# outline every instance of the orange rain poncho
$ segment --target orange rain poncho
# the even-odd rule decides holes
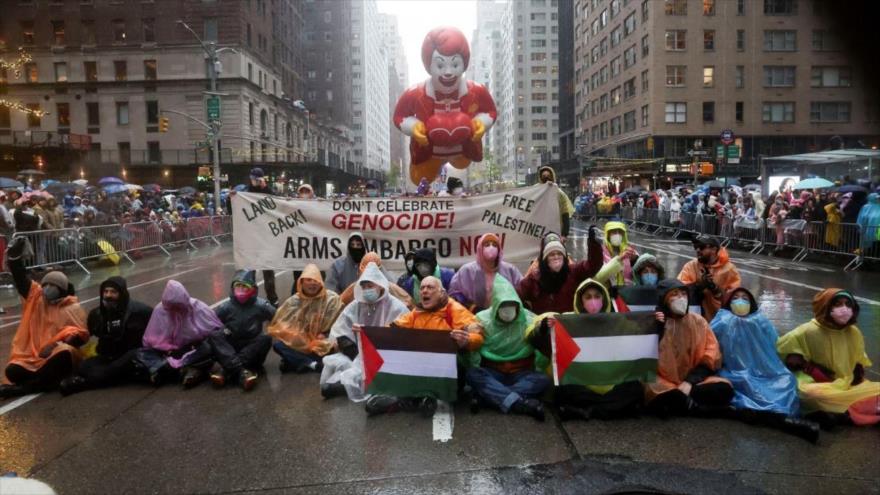
[[[394,321],[393,325],[398,327],[429,330],[448,331],[455,329],[465,330],[469,332],[468,350],[474,351],[480,348],[484,341],[482,328],[475,315],[462,305],[453,299],[446,296],[445,301],[433,310],[425,310],[418,307],[404,314]]]
[[[829,288],[818,293],[813,300],[814,318],[779,338],[777,342],[777,351],[784,361],[788,355],[794,354],[801,355],[806,360],[828,369],[833,373],[833,381],[817,383],[810,375],[802,372],[797,373],[801,403],[805,412],[820,410],[835,413],[846,412],[860,401],[874,402],[875,406],[880,404],[880,383],[865,379],[857,385],[852,385],[856,365],[860,364],[867,369],[872,363],[866,354],[863,335],[855,324],[851,324],[841,329],[828,318],[831,302],[844,290],[837,288]],[[858,306],[856,302],[854,309],[857,317]],[[875,412],[874,417],[880,416]]]
[[[702,307],[706,321],[711,321],[720,308],[722,301],[734,290],[742,285],[740,275],[735,267],[730,261],[728,251],[724,248],[719,248],[717,261],[708,268],[713,280],[717,287],[721,289],[723,295],[720,299],[715,297],[711,290],[707,289],[703,291]],[[693,259],[684,265],[677,278],[684,284],[693,284],[699,282],[703,275],[703,266],[697,259]]]
[[[394,283],[389,280],[388,290],[391,295],[405,304],[411,310],[414,306],[412,299],[407,292]],[[381,259],[377,253],[373,252],[367,252],[362,259],[359,265],[358,277],[360,278],[369,263],[375,263],[378,268],[382,268]],[[354,300],[354,288],[357,281],[350,285],[339,295],[343,306],[346,306]]]
[[[24,300],[21,320],[13,340],[9,364],[14,364],[33,372],[41,368],[48,359],[60,352],[69,351],[76,365],[81,357],[79,350],[63,342],[72,337],[78,337],[81,342],[86,342],[89,337],[86,321],[86,314],[80,305],[76,296],[66,296],[56,304],[45,303],[42,289],[39,283],[32,281],[28,295]],[[38,355],[45,346],[57,342],[49,357],[43,358]]]
[[[266,332],[291,348],[299,352],[321,356],[328,354],[333,348],[333,343],[326,338],[331,327],[342,309],[342,304],[338,295],[325,287],[319,270],[314,264],[308,264],[297,282],[296,294],[287,299],[277,311]],[[321,283],[321,290],[314,296],[306,296],[302,290],[302,279],[312,279]]]

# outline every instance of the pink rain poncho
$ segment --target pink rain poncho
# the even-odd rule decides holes
[[[169,280],[164,290],[161,302],[155,308],[146,329],[143,340],[143,345],[148,348],[171,353],[185,348],[201,341],[213,331],[223,328],[223,324],[208,305],[201,301],[190,297],[183,285],[175,280]],[[181,368],[191,351],[176,359],[169,357],[167,362],[174,368]]]

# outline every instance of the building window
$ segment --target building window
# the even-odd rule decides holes
[[[610,92],[610,100],[611,108],[621,103],[621,90],[620,86],[613,88]]]
[[[687,67],[683,65],[678,66],[666,66],[666,87],[684,87],[686,84],[686,71]]]
[[[62,128],[66,128],[67,131],[69,131],[70,123],[70,108],[69,103],[64,102],[62,103],[56,103],[57,122],[59,130],[62,130]]]
[[[610,64],[610,68],[611,78],[613,78],[619,75],[621,71],[621,57],[618,56],[611,60]]]
[[[666,50],[671,51],[682,51],[686,49],[686,30],[667,30],[665,33],[665,42]]]
[[[204,18],[204,40],[208,42],[212,41],[216,42],[218,39],[218,27],[216,18]]]
[[[703,9],[702,11],[704,16],[715,16],[715,8],[716,0],[703,0]]]
[[[715,107],[715,101],[709,102],[702,102],[702,107],[703,123],[714,123]]]
[[[612,18],[619,14],[620,13],[621,5],[621,0],[611,0],[611,16]]]
[[[636,94],[635,77],[625,81],[623,85],[624,95],[624,101],[634,97]]]
[[[546,40],[542,39],[532,39],[531,42],[531,48],[542,48],[546,47]]]
[[[39,81],[38,68],[36,63],[27,63],[24,67],[25,78],[27,83],[36,83]]]
[[[81,25],[81,33],[82,45],[92,46],[96,44],[96,39],[95,20],[82,20]]]
[[[687,119],[687,106],[685,102],[667,102],[665,105],[665,123],[686,123]]]
[[[744,122],[744,102],[738,100],[735,104],[735,119],[738,124]]]
[[[114,65],[115,79],[117,81],[127,81],[127,62],[123,60],[124,61],[114,61]]]
[[[147,159],[150,164],[161,164],[161,150],[159,141],[148,141],[147,144]]]
[[[32,110],[27,115],[27,119],[28,127],[33,128],[37,128],[41,127],[41,117],[34,114],[35,110],[37,113],[40,109],[40,105],[37,103],[27,103],[26,106],[28,110]]]
[[[764,66],[764,87],[795,87],[795,66]]]
[[[156,41],[155,36],[155,30],[154,25],[156,20],[152,18],[145,18],[142,20],[143,26],[143,30],[144,42],[150,43]]]
[[[144,79],[147,80],[153,81],[157,80],[157,60],[144,60]]]
[[[736,47],[737,51],[741,52],[745,50],[745,30],[736,30]]]
[[[615,117],[610,120],[610,128],[611,136],[619,135],[621,132],[621,117]]]
[[[129,107],[128,102],[116,102],[117,125],[129,125]]]
[[[88,134],[95,134],[99,133],[100,120],[99,105],[97,102],[86,102]]]
[[[530,33],[534,35],[542,35],[546,34],[546,26],[536,25],[538,26],[531,26],[530,29]]]
[[[714,87],[714,66],[703,66],[703,88],[709,88]]]
[[[113,28],[114,42],[119,43],[124,43],[126,40],[126,30],[125,21],[122,19],[114,19],[112,22]]]
[[[649,52],[649,40],[648,35],[646,35],[642,37],[641,41],[642,57],[645,58],[648,56]]]
[[[636,18],[634,12],[625,18],[624,23],[624,36],[628,36],[634,32],[636,28]]]
[[[819,123],[840,122],[849,122],[851,117],[851,102],[811,102],[810,117],[810,121]]]
[[[715,47],[715,30],[704,30],[704,50],[709,51],[714,51]]]
[[[814,66],[811,70],[811,87],[851,87],[851,68],[847,66],[841,66],[837,67],[829,66],[824,67]]]
[[[21,31],[22,41],[23,45],[34,45],[34,21],[29,20],[27,21],[21,21],[20,25],[21,27]]]
[[[797,0],[764,0],[764,15],[797,15]]]
[[[737,15],[740,16],[744,16],[745,14],[745,4],[746,0],[736,0],[737,4]]]
[[[744,66],[738,64],[735,68],[735,87],[739,89],[744,88],[744,83],[745,71]]]
[[[324,23],[331,23],[332,21],[332,11],[328,10],[327,10],[323,12],[323,17]]]
[[[687,16],[687,0],[664,0],[664,9],[666,15],[683,16]]]
[[[148,127],[147,132],[156,132],[157,128],[151,130],[150,126],[157,126],[159,122],[159,108],[158,101],[146,101],[146,123]]]
[[[839,51],[842,45],[836,35],[830,31],[826,30],[812,30],[812,47],[814,51]]]
[[[636,47],[637,46],[633,45],[624,52],[624,68],[628,68],[632,66],[636,63],[637,56],[636,51]]]
[[[792,30],[764,30],[764,51],[796,51],[796,31]]]
[[[53,39],[54,45],[58,45],[61,46],[65,45],[65,22],[62,20],[56,20],[51,22],[53,33]]]
[[[621,41],[623,37],[622,34],[622,28],[619,26],[612,30],[610,37],[611,39],[611,47],[617,46]]]
[[[641,123],[642,127],[644,127],[648,126],[649,116],[649,106],[644,104],[641,108]]]
[[[55,62],[54,65],[55,82],[60,83],[68,83],[68,77],[67,62]]]
[[[795,106],[794,102],[764,102],[762,106],[762,121],[765,123],[794,123],[794,110]]]
[[[641,74],[641,84],[642,92],[644,93],[648,91],[649,87],[649,79],[648,75],[649,71],[648,70],[644,70]]]
[[[83,61],[84,73],[86,82],[97,82],[98,80],[97,63],[94,61]]]

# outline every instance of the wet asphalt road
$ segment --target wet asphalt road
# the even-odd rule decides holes
[[[61,494],[146,493],[476,493],[880,493],[880,428],[843,428],[824,434],[816,446],[773,430],[723,420],[646,418],[608,422],[560,422],[551,416],[545,423],[484,410],[474,416],[463,406],[455,407],[453,439],[445,444],[433,440],[433,421],[409,413],[368,419],[361,406],[340,398],[326,401],[318,394],[318,375],[279,375],[276,356],[271,354],[266,366],[268,374],[250,395],[234,388],[217,391],[205,384],[187,392],[176,386],[155,388],[135,385],[74,395],[45,394],[9,411],[11,400],[0,403],[0,452],[0,472],[13,471],[49,482]],[[860,323],[873,361],[878,362],[878,315],[880,292],[877,272],[844,274],[834,266],[791,263],[733,252],[745,284],[761,297],[762,307],[783,333],[809,318],[813,287],[844,285],[873,303],[863,302]],[[70,271],[87,308],[95,306],[99,281],[116,273],[127,277],[134,297],[152,304],[158,300],[166,279],[177,278],[197,297],[213,304],[225,298],[234,269],[229,243],[220,248],[207,243],[195,252],[177,249],[169,259],[160,253],[117,267],[94,270],[91,277]],[[690,244],[635,234],[633,240],[641,250],[654,252],[672,275],[691,257]],[[1,290],[1,301],[11,312],[0,321],[0,360],[5,363],[16,324],[13,290]],[[290,290],[290,273],[278,276],[279,293]],[[576,236],[570,242],[576,257],[585,240]]]

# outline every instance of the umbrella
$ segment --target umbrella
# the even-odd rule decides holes
[[[104,187],[103,190],[109,194],[116,194],[121,193],[128,192],[128,188],[123,184],[109,184]]]
[[[725,187],[723,183],[721,181],[715,180],[711,180],[701,185],[705,187],[712,189],[712,188],[716,188],[720,189]]]
[[[45,175],[45,173],[41,171],[33,169],[26,169],[18,172],[19,177],[20,176],[27,175]]]
[[[80,179],[72,181],[72,183],[82,186],[86,186],[88,183],[89,182],[85,179]]]
[[[644,191],[644,187],[637,185],[638,186],[633,186],[628,188],[624,190],[625,193],[634,194],[638,194]]]
[[[821,189],[833,187],[834,183],[823,178],[818,177],[814,177],[803,180],[797,183],[793,188],[794,190],[805,189]]]
[[[0,178],[0,188],[4,189],[15,188],[19,188],[24,187],[24,184],[16,180],[8,178]]]
[[[725,181],[727,186],[729,187],[732,186],[740,186],[740,184],[741,184],[739,179],[726,179]]]
[[[152,192],[158,192],[161,190],[161,186],[160,186],[156,184],[147,184],[143,186],[143,190],[145,191]]]
[[[112,184],[117,184],[124,185],[125,183],[124,181],[116,177],[105,177],[99,180],[97,184],[104,186]]]
[[[863,192],[867,193],[868,189],[862,186],[854,185],[845,185],[838,188],[837,192],[843,193],[858,192]]]
[[[47,185],[44,190],[54,195],[59,196],[81,189],[85,189],[83,187],[77,184],[72,183],[54,182],[54,183]]]
[[[234,191],[241,192],[247,191],[248,187],[247,185],[243,184],[237,184],[233,189]]]
[[[126,189],[129,191],[140,191],[144,189],[142,186],[134,184],[125,184]]]
[[[178,194],[183,195],[191,195],[196,193],[196,189],[190,186],[186,186],[178,190]]]
[[[759,184],[748,184],[750,185],[746,185],[743,189],[747,191],[752,191],[750,190],[759,191],[761,190],[761,185]]]

